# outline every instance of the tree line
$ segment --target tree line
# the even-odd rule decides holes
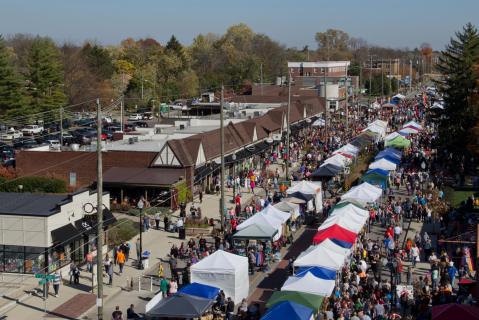
[[[14,117],[48,111],[67,104],[76,104],[99,96],[109,100],[124,94],[127,105],[150,105],[182,98],[196,97],[203,91],[216,91],[223,82],[228,89],[238,93],[246,93],[251,90],[251,84],[259,82],[262,74],[264,83],[273,83],[277,77],[285,76],[287,72],[287,61],[352,60],[350,75],[359,75],[359,65],[368,60],[368,54],[374,54],[386,58],[410,58],[421,54],[420,49],[392,49],[369,45],[364,39],[350,37],[345,31],[331,29],[315,34],[318,49],[288,47],[261,33],[256,33],[244,23],[229,27],[223,35],[209,33],[197,35],[189,46],[181,44],[174,35],[164,45],[152,38],[140,39],[127,38],[115,46],[103,46],[95,42],[87,42],[82,45],[69,43],[57,44],[51,38],[19,34],[6,38],[0,37],[0,116]]]

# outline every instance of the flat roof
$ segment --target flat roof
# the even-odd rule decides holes
[[[342,67],[346,67],[350,65],[350,61],[318,61],[316,62],[288,62],[288,67],[298,68],[302,66],[306,68],[321,68]]]
[[[61,205],[71,201],[71,197],[67,194],[66,195],[50,194],[21,193],[11,192],[0,192],[0,214],[9,215],[30,216],[47,217],[59,212]]]
[[[114,185],[146,186],[169,186],[179,181],[180,177],[184,176],[184,169],[180,168],[143,168],[121,167],[112,167],[105,172],[103,179],[105,184]]]

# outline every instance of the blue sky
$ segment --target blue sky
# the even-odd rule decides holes
[[[60,42],[67,41],[81,43],[86,40],[96,40],[105,45],[117,44],[123,39],[128,38],[152,37],[163,43],[174,33],[182,43],[189,44],[196,34],[211,32],[221,34],[231,25],[243,22],[249,25],[255,32],[264,33],[283,44],[300,47],[307,45],[315,49],[314,36],[316,32],[332,28],[342,29],[352,36],[364,38],[370,43],[396,48],[405,47],[413,48],[424,42],[430,43],[434,49],[443,49],[451,36],[467,22],[479,25],[479,0],[381,0],[344,0],[340,1],[306,0],[287,1],[279,0],[244,0],[240,1],[222,0],[82,0],[1,0],[0,5],[0,33],[7,35],[17,33],[25,33],[47,35]]]

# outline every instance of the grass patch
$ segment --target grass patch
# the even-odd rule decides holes
[[[462,202],[467,200],[469,196],[473,195],[475,192],[472,190],[461,190],[461,191],[448,187],[449,188],[445,188],[445,199],[450,203],[452,207],[456,208],[460,206]]]
[[[119,220],[111,226],[108,232],[108,239],[109,245],[119,245],[124,241],[128,241],[139,233],[139,229],[140,225],[139,223],[125,218]]]

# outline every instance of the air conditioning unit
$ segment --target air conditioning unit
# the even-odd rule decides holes
[[[180,124],[179,127],[180,130],[184,130],[185,129],[185,125],[184,124]]]

